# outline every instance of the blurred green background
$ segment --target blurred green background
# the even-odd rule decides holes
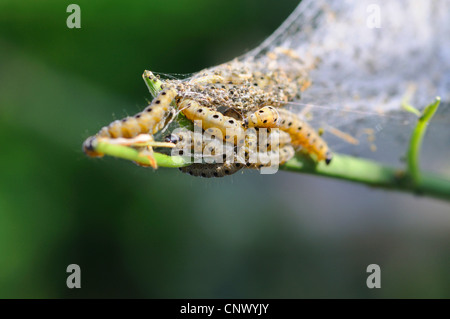
[[[80,149],[83,140],[111,121],[141,110],[150,96],[140,76],[145,69],[173,74],[186,74],[229,60],[250,50],[271,34],[297,5],[297,1],[240,0],[216,1],[201,0],[133,1],[76,1],[81,8],[81,29],[68,29],[66,8],[71,2],[57,1],[1,0],[0,8],[0,297],[43,298],[115,297],[180,298],[427,297],[450,297],[450,207],[444,202],[373,189],[348,183],[283,172],[273,175],[261,175],[249,172],[215,180],[193,178],[171,169],[147,170],[122,160],[87,158]],[[382,272],[382,289],[371,290],[366,287],[366,267],[373,263],[380,264]],[[81,267],[82,289],[66,288],[66,267],[73,262]]]

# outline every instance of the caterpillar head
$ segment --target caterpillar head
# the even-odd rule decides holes
[[[168,135],[164,138],[165,142],[174,143],[172,144],[177,144],[180,140],[179,136],[175,134],[172,134]]]
[[[96,136],[91,136],[85,140],[82,146],[82,148],[85,154],[91,157],[102,157],[104,154],[96,152],[95,149],[95,145],[97,142]]]
[[[270,106],[265,106],[249,116],[244,120],[244,125],[247,127],[263,127],[268,128],[277,126],[279,115],[277,111],[274,107]]]
[[[332,153],[328,151],[326,154],[325,162],[327,166],[328,165],[331,163],[333,157]]]

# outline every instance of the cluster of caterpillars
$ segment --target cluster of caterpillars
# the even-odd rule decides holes
[[[287,104],[297,98],[310,84],[307,74],[308,68],[293,52],[280,50],[266,54],[265,58],[256,62],[251,59],[241,61],[237,60],[200,72],[186,80],[172,80],[162,81],[147,70],[143,76],[154,95],[152,102],[142,111],[135,115],[113,122],[85,141],[83,148],[89,156],[103,156],[95,148],[95,142],[99,140],[109,143],[118,143],[133,147],[149,158],[152,167],[157,167],[152,155],[154,147],[174,146],[178,149],[195,148],[195,142],[190,147],[185,144],[193,139],[192,132],[175,133],[168,136],[165,142],[155,142],[152,137],[169,123],[176,113],[181,113],[209,137],[199,144],[201,154],[215,152],[218,146],[232,156],[223,157],[223,161],[207,162],[209,156],[205,156],[204,161],[180,168],[181,171],[195,176],[210,177],[219,177],[232,174],[243,168],[258,169],[276,163],[281,165],[293,157],[296,150],[301,149],[319,161],[331,162],[332,155],[326,143],[313,128],[298,115],[282,108]],[[262,130],[266,132],[267,138],[259,137]],[[260,160],[262,152],[266,155],[266,160]],[[267,142],[276,139],[276,145]]]
[[[295,151],[292,145],[290,135],[277,129],[269,129],[263,133],[256,128],[247,128],[240,147],[231,143],[224,143],[213,135],[211,135],[206,132],[196,137],[194,132],[187,130],[183,130],[172,134],[166,137],[166,141],[176,145],[173,151],[176,155],[184,156],[188,154],[194,158],[198,158],[196,155],[198,154],[203,163],[195,163],[189,166],[180,168],[180,171],[194,176],[211,177],[220,177],[233,174],[242,168],[257,169],[281,165],[294,156]]]

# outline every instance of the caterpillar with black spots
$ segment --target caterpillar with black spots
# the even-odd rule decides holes
[[[171,143],[175,144],[175,148],[172,149],[172,155],[185,156],[194,156],[200,155],[206,162],[210,162],[219,160],[221,161],[226,160],[227,157],[232,157],[235,151],[235,147],[232,143],[227,143],[217,138],[206,133],[202,134],[196,134],[189,130],[183,129],[172,133],[165,137],[165,141]]]
[[[311,126],[305,121],[301,119],[298,115],[283,109],[279,109],[278,112],[280,116],[279,128],[288,133],[291,137],[291,142],[293,146],[300,146],[308,152],[314,154],[318,161],[324,160],[327,165],[331,162],[333,156],[327,144]]]
[[[239,146],[244,144],[245,131],[244,130],[242,121],[224,115],[220,112],[201,105],[195,100],[186,99],[180,102],[179,108],[184,115],[195,124],[196,122],[201,121],[201,127],[209,134],[223,139],[224,141],[232,143]]]
[[[290,135],[291,139],[291,144],[294,146],[300,146],[308,153],[314,154],[318,161],[324,160],[327,165],[332,161],[332,154],[327,144],[311,126],[297,115],[287,110],[280,108],[276,109],[270,106],[267,106],[249,115],[244,121],[245,125],[253,127],[277,127]]]
[[[244,167],[241,163],[217,163],[211,164],[195,163],[188,166],[178,168],[181,172],[189,174],[193,176],[208,178],[215,177],[223,177],[228,175],[232,175]]]
[[[233,145],[211,137],[207,135],[195,138],[194,132],[187,130],[183,130],[172,134],[166,137],[165,141],[174,143],[176,146],[175,152],[181,149],[186,149],[190,150],[197,146],[202,146],[202,160],[207,163],[195,163],[185,167],[180,168],[181,172],[188,173],[193,176],[210,177],[221,177],[234,174],[244,167],[251,169],[259,169],[276,165],[281,165],[293,157],[295,153],[294,148],[288,144],[290,141],[290,137],[287,133],[277,129],[269,130],[268,134],[263,134],[261,138],[258,138],[258,131],[254,128],[250,128],[246,130],[245,146],[241,148],[242,152],[238,152]],[[219,156],[215,158],[216,162],[207,162],[210,155],[228,154],[223,157]],[[232,155],[231,161],[228,161],[230,151]],[[225,148],[226,153],[222,153],[223,147]],[[213,152],[211,145],[216,147]],[[266,151],[261,151],[262,147]],[[221,164],[221,160],[226,161]],[[272,142],[276,142],[275,146]]]
[[[269,167],[275,165],[281,165],[285,163],[295,155],[295,149],[290,145],[285,145],[279,149],[279,152],[274,151],[270,151],[266,154],[257,153],[257,161],[253,163],[248,162],[244,164],[237,162],[230,163],[232,162],[206,164],[208,163],[195,163],[188,166],[178,168],[181,172],[189,174],[193,176],[208,178],[215,177],[222,177],[234,174],[243,168],[254,169],[260,169],[264,167]]]
[[[116,120],[107,126],[102,128],[98,134],[98,136],[105,137],[117,138],[121,137],[126,138],[131,138],[141,134],[154,134],[160,130],[164,125],[164,120],[170,107],[170,104],[177,94],[174,89],[167,89],[161,91],[155,99],[142,111],[133,116],[125,118],[121,120]]]
[[[168,87],[162,90],[150,104],[142,111],[131,117],[127,117],[121,120],[117,120],[102,128],[96,135],[89,138],[83,143],[83,150],[88,156],[95,157],[99,157],[104,155],[93,150],[92,143],[98,138],[108,138],[112,139],[123,138],[133,138],[141,134],[148,134],[153,135],[165,126],[165,120],[171,111],[171,103],[178,93],[173,87]]]

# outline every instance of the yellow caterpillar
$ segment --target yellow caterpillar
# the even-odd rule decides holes
[[[98,138],[109,138],[113,139],[124,138],[133,138],[140,134],[153,134],[160,130],[165,124],[165,119],[170,111],[169,111],[171,102],[177,94],[176,90],[172,87],[167,88],[162,90],[150,104],[141,112],[132,117],[127,117],[121,120],[117,120],[102,128],[96,135],[89,138],[83,143],[83,150],[88,156],[97,157],[103,156],[103,154],[98,153],[93,150],[92,143]]]
[[[203,134],[200,136],[196,136],[191,130],[180,130],[182,131],[175,132],[165,137],[165,141],[171,143],[175,144],[175,148],[171,151],[173,155],[194,155],[191,151],[196,151],[217,160],[218,159],[225,160],[227,156],[234,154],[234,145],[229,143],[224,142],[208,134]]]
[[[233,144],[224,142],[211,135],[206,132],[203,135],[196,138],[194,132],[185,129],[171,134],[165,137],[165,141],[176,145],[173,151],[178,152],[176,155],[189,155],[184,153],[184,151],[190,151],[196,148],[209,155],[214,155],[229,154],[234,152],[235,148]],[[237,155],[237,160],[243,162],[247,162],[251,155],[254,154],[260,150],[272,150],[290,143],[291,139],[289,134],[278,129],[269,129],[264,133],[257,128],[249,128],[245,130],[245,142],[243,146],[236,149]]]
[[[300,118],[299,116],[288,111],[287,110],[279,109],[280,119],[279,128],[290,134],[292,140],[291,143],[295,146],[302,146],[306,151],[315,155],[318,161],[325,160],[326,164],[330,163],[332,159],[332,154],[327,144],[311,126]]]
[[[224,141],[232,143],[236,145],[244,145],[244,129],[241,121],[231,117],[225,116],[221,113],[200,105],[197,101],[186,99],[180,103],[179,108],[184,115],[191,121],[201,121],[202,128],[211,135],[219,138],[223,138]],[[220,137],[214,134],[220,135]]]
[[[252,169],[260,169],[264,167],[269,167],[275,165],[275,166],[282,165],[295,156],[295,151],[292,145],[286,145],[281,147],[280,147],[278,151],[273,150],[269,150],[266,152],[257,152],[255,157],[255,161],[246,163],[246,167]]]
[[[174,89],[165,89],[167,90],[162,90],[149,106],[148,106],[141,112],[132,117],[127,117],[121,120],[116,120],[109,125],[102,128],[98,134],[99,136],[103,137],[120,138],[118,137],[131,138],[138,135],[147,133],[154,134],[162,128],[165,124],[163,120],[166,116],[170,106],[171,101],[174,99],[177,93]]]
[[[308,152],[314,154],[317,158],[318,161],[325,160],[326,164],[330,163],[332,158],[332,154],[329,149],[327,144],[311,126],[297,115],[284,109],[280,108],[276,109],[272,107],[263,107],[262,109],[253,113],[244,120],[244,123],[249,126],[262,127],[278,127],[290,135],[292,145],[296,146],[300,146]]]
[[[198,176],[207,178],[216,177],[223,177],[228,175],[232,175],[244,167],[251,169],[260,169],[264,167],[269,167],[273,165],[281,165],[285,163],[294,156],[295,152],[294,147],[287,145],[280,148],[279,152],[271,151],[264,155],[258,153],[257,160],[254,164],[249,162],[244,165],[238,162],[230,163],[231,162],[209,164],[199,163],[195,163],[188,166],[179,168],[181,172],[189,174],[193,176]]]
[[[267,151],[276,150],[280,147],[290,143],[291,139],[288,133],[282,131],[277,128],[273,129],[263,129],[251,127],[245,130],[245,142],[244,146],[237,149],[238,155],[238,159],[245,159],[245,163],[252,162],[258,156],[258,152],[263,153]]]
[[[290,141],[290,135],[277,129],[268,130],[267,134],[259,135],[257,129],[253,128],[246,129],[245,142],[245,146],[235,151],[234,145],[222,141],[215,138],[204,136],[201,141],[196,141],[194,137],[194,132],[185,130],[172,134],[166,137],[166,142],[170,142],[176,144],[176,149],[192,149],[196,146],[202,146],[202,152],[208,152],[202,158],[205,162],[210,154],[216,155],[221,153],[221,148],[225,147],[223,154],[234,154],[229,162],[228,160],[223,163],[195,163],[186,167],[180,168],[181,172],[188,173],[193,176],[210,177],[221,177],[233,174],[244,167],[252,169],[259,169],[276,165],[281,165],[293,157],[295,153],[294,148],[288,144]],[[214,152],[211,145],[215,147]],[[218,157],[219,161],[223,158]],[[260,151],[263,147],[264,151]]]

